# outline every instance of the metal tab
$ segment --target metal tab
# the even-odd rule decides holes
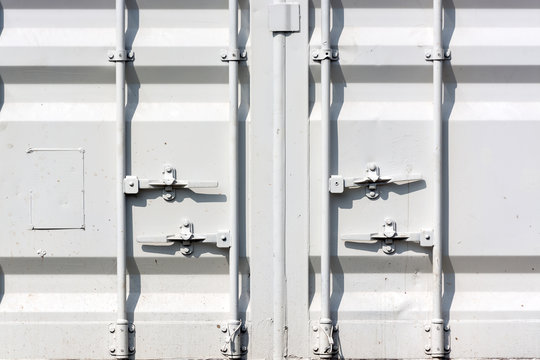
[[[425,50],[425,60],[428,61],[442,61],[451,60],[451,51],[440,48],[436,49],[429,49]]]
[[[334,49],[317,49],[312,52],[312,60],[315,61],[321,61],[327,59],[332,60],[330,61],[335,61],[339,60],[339,51]]]
[[[107,52],[108,60],[111,62],[129,62],[134,61],[134,53],[132,50],[128,51],[124,50],[119,51],[115,50],[110,50]]]
[[[300,31],[300,5],[297,3],[282,3],[278,4],[272,4],[268,6],[268,24],[270,31],[275,32],[295,32]]]
[[[225,62],[234,61],[243,61],[247,60],[247,54],[246,50],[244,50],[240,51],[239,49],[229,50],[224,49],[220,51],[220,55],[221,61]]]

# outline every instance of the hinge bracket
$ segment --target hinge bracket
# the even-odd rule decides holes
[[[133,51],[131,50],[128,51],[124,50],[109,50],[107,54],[109,62],[129,62],[134,61],[134,57],[135,55]]]
[[[268,24],[270,31],[275,32],[296,32],[300,31],[300,5],[297,3],[281,3],[277,4],[270,4],[268,7]]]
[[[246,50],[242,50],[242,51],[238,49],[228,50],[225,49],[221,50],[220,55],[221,61],[225,62],[234,61],[246,61],[247,59],[247,54]]]
[[[181,247],[180,250],[183,255],[189,255],[193,253],[193,242],[213,243],[219,248],[231,248],[231,239],[230,232],[227,230],[220,231],[216,233],[206,234],[196,234],[193,230],[194,227],[192,222],[187,219],[184,219],[178,233],[169,235],[161,235],[139,236],[137,238],[137,242],[144,245],[159,246],[170,246],[176,242],[180,243]]]
[[[432,49],[426,49],[425,52],[425,60],[428,61],[444,61],[451,60],[451,51],[447,49],[446,50],[441,48],[434,48]]]
[[[135,354],[135,325],[126,321],[125,323],[118,322],[109,324],[110,342],[109,351],[110,355],[120,359],[127,359],[131,355]]]
[[[321,319],[318,321],[313,321],[311,325],[311,329],[313,344],[313,353],[323,359],[331,359],[337,354],[339,350],[338,331],[339,329],[337,325],[333,325],[331,319]]]
[[[223,345],[220,350],[223,355],[230,359],[239,359],[243,357],[247,352],[247,347],[243,345],[242,337],[247,331],[246,327],[241,320],[231,320],[225,324],[223,324],[218,326],[224,335]]]
[[[450,341],[451,338],[450,333],[450,328],[448,325],[444,325],[444,320],[440,319],[433,319],[430,324],[425,325],[424,329],[427,336],[427,340],[426,344],[424,348],[426,355],[430,355],[434,358],[440,358],[445,357],[449,354],[451,350]]]

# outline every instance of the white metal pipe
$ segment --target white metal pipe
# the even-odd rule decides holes
[[[330,137],[330,66],[331,60],[327,58],[321,61],[321,169],[321,315],[321,322],[331,320],[330,299],[330,226],[329,222],[330,214],[330,195],[328,187],[329,171]],[[330,0],[322,0],[321,5],[321,52],[330,50]]]
[[[442,208],[442,149],[443,143],[442,128],[442,100],[442,72],[443,60],[435,60],[433,63],[433,83],[434,89],[433,94],[434,148],[434,169],[433,182],[435,186],[434,203],[434,235],[433,258],[433,302],[432,329],[437,331],[432,331],[432,344],[431,349],[432,357],[439,358],[445,356],[444,341],[444,325],[442,309]],[[442,19],[443,15],[442,6],[442,0],[434,0],[433,43],[433,52],[439,52],[444,58],[444,51],[442,48]]]
[[[230,222],[231,247],[229,253],[230,305],[230,319],[235,321],[239,319],[238,303],[239,285],[239,260],[238,205],[238,97],[238,61],[229,61],[229,152],[230,156],[229,165],[229,184],[230,190],[229,194],[230,214],[229,224]],[[234,51],[237,51],[238,43],[237,37],[238,31],[238,0],[229,0],[229,54]]]
[[[285,121],[286,117],[285,110],[285,54],[285,34],[281,32],[273,32],[273,39],[273,271],[273,310],[274,314],[273,333],[273,360],[283,359],[285,346],[285,286],[286,282],[285,263],[285,169],[286,164],[285,153],[286,149],[285,136]],[[284,3],[284,0],[274,0],[274,3]]]
[[[127,324],[128,324],[126,306],[126,237],[125,233],[126,221],[126,210],[125,197],[123,189],[123,180],[125,176],[125,61],[116,61],[116,179],[116,195],[117,217],[116,221],[117,227],[117,325],[125,327],[124,331],[118,331],[117,335],[116,358],[127,358],[129,353],[128,348],[128,337]],[[116,0],[116,53],[125,51],[125,5],[124,0]]]

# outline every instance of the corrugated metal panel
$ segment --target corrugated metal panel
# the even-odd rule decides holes
[[[0,358],[110,358],[108,324],[116,321],[115,122],[115,69],[105,56],[114,46],[114,1],[3,0],[0,9],[0,280]],[[540,345],[534,339],[540,327],[540,256],[538,168],[534,157],[539,154],[540,74],[540,4],[534,0],[446,0],[443,37],[453,56],[444,66],[444,185],[446,191],[443,309],[451,327],[452,358],[536,358]],[[430,249],[399,242],[395,255],[385,255],[378,244],[348,244],[338,239],[343,234],[377,232],[386,216],[395,219],[401,232],[433,227],[432,88],[432,65],[424,60],[424,50],[432,46],[432,0],[333,0],[331,44],[340,50],[340,61],[332,63],[331,145],[331,174],[360,177],[368,162],[376,161],[384,174],[421,172],[425,182],[381,188],[381,199],[371,201],[358,189],[331,196],[332,285],[331,310],[338,325],[342,356],[349,358],[425,358],[424,347],[429,342],[423,326],[431,320],[432,284]],[[174,164],[181,178],[218,180],[219,189],[178,191],[175,202],[165,202],[157,190],[129,197],[127,222],[129,290],[127,308],[136,327],[136,358],[219,358],[224,336],[217,326],[228,320],[228,251],[207,245],[196,245],[194,256],[182,257],[178,247],[143,247],[135,241],[136,236],[174,233],[187,217],[201,234],[228,228],[228,69],[218,55],[228,44],[227,1],[194,0],[128,0],[126,42],[136,52],[136,62],[127,65],[127,173],[144,178],[159,178],[164,163]],[[287,354],[292,357],[312,357],[311,322],[320,319],[320,153],[320,65],[310,60],[310,52],[320,46],[320,1],[300,0],[301,31],[287,36],[287,121],[286,290]],[[241,261],[240,313],[248,324],[248,358],[272,358],[272,179],[272,34],[267,27],[267,0],[241,1],[239,46],[248,50],[248,63],[240,65]],[[37,162],[27,148],[84,149],[83,161],[53,151]],[[41,226],[34,226],[34,199],[38,195],[51,202],[51,214],[41,211]],[[82,216],[84,229],[72,229]],[[77,195],[82,180],[84,201]]]

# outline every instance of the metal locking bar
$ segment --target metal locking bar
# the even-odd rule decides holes
[[[230,248],[231,246],[230,232],[228,230],[220,231],[216,233],[204,234],[196,234],[193,230],[193,223],[187,219],[184,219],[178,233],[169,235],[163,235],[137,236],[137,242],[145,245],[162,246],[169,246],[177,242],[181,242],[181,253],[184,255],[190,255],[193,251],[193,242],[215,243],[218,248]]]
[[[345,188],[351,188],[349,189],[364,187],[366,188],[366,196],[371,199],[377,199],[380,195],[378,190],[378,186],[393,184],[400,185],[419,181],[423,180],[421,174],[417,173],[413,173],[387,176],[380,176],[380,168],[374,163],[368,163],[365,176],[356,178],[350,177],[345,178],[340,175],[332,175],[329,180],[329,191],[332,193],[343,193]]]
[[[158,180],[140,179],[136,176],[126,176],[124,180],[124,194],[138,194],[139,190],[144,189],[156,189],[163,188],[163,192],[162,196],[165,200],[170,201],[174,199],[176,194],[174,189],[183,188],[185,189],[190,188],[215,188],[219,185],[217,181],[203,181],[181,180],[176,178],[176,169],[168,164],[163,165],[162,178]]]
[[[342,235],[341,239],[346,242],[363,243],[374,243],[381,240],[383,243],[382,248],[384,253],[391,254],[395,252],[395,246],[394,241],[399,240],[417,243],[423,247],[433,247],[433,230],[423,230],[417,233],[398,233],[396,222],[392,219],[388,218],[384,221],[382,233],[367,233]]]

